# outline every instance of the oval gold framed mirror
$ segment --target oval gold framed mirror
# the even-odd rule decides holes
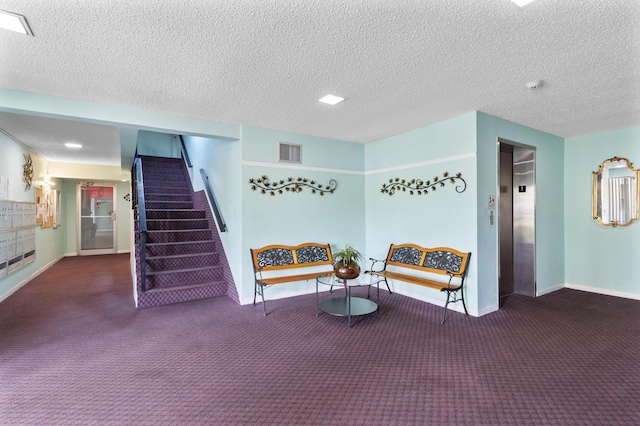
[[[638,219],[638,201],[640,197],[640,170],[632,168],[632,164],[626,158],[614,157],[603,161],[597,172],[592,172],[593,176],[592,214],[594,219],[600,224],[606,226],[627,226]]]

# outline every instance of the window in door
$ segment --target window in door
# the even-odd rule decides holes
[[[85,184],[83,183],[79,185],[79,214],[78,245],[80,254],[102,254],[115,253],[116,243],[116,197],[116,187],[111,185],[101,185]]]

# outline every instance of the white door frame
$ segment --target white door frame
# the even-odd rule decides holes
[[[76,199],[76,216],[77,220],[76,235],[76,250],[78,255],[92,255],[113,254],[117,253],[117,184],[110,182],[101,182],[97,183],[93,182],[77,182]],[[111,187],[113,190],[113,210],[111,214],[113,225],[113,244],[111,248],[99,249],[82,249],[82,223],[81,200],[82,187],[92,187],[90,186],[105,187]]]

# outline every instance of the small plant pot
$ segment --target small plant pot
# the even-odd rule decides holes
[[[344,279],[353,279],[357,278],[360,274],[360,265],[354,262],[346,264],[342,262],[339,262],[334,265],[334,271],[337,278]]]

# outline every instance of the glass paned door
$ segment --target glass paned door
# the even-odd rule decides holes
[[[78,245],[80,254],[104,254],[115,253],[116,241],[115,242],[116,216],[115,198],[116,187],[108,185],[101,185],[79,184],[78,202],[80,209],[79,214]]]

